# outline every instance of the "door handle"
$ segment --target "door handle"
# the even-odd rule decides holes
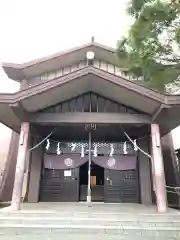
[[[107,177],[106,179],[109,183],[110,186],[112,186],[112,179],[110,179]]]

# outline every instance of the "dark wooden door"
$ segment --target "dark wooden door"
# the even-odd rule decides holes
[[[105,202],[113,202],[132,203],[138,203],[139,201],[139,191],[138,174],[137,170],[130,170],[122,171],[105,169],[104,191]]]
[[[79,200],[79,168],[75,168],[75,169],[68,170],[64,170],[56,169],[57,170],[49,169],[44,169],[42,173],[41,181],[40,196],[40,201],[64,202],[75,202]]]

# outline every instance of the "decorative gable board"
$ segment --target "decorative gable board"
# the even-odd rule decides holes
[[[140,113],[140,112],[124,105],[118,103],[114,101],[101,96],[97,94],[92,92],[89,92],[82,95],[73,98],[66,101],[50,107],[41,111],[42,112],[47,113],[51,113],[80,112],[104,112],[121,113],[125,113],[136,114]]]

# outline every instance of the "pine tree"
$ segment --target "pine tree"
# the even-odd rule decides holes
[[[119,59],[120,65],[124,72],[142,79],[144,84],[152,88],[168,92],[175,92],[180,89],[180,0],[162,1],[164,0],[131,0],[130,4],[127,9],[127,13],[134,18],[134,21],[128,32],[128,36],[118,41],[117,46],[117,55]]]

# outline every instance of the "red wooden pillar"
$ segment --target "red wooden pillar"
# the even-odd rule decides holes
[[[15,177],[13,191],[12,197],[11,208],[13,210],[18,210],[20,209],[20,205],[22,192],[23,180],[24,176],[25,164],[26,159],[28,142],[29,130],[29,123],[27,122],[22,122],[21,127],[21,129],[19,141],[19,145],[17,159]]]
[[[164,168],[162,152],[161,147],[161,143],[159,125],[157,124],[151,124],[151,128],[152,146],[152,150],[154,166],[154,177],[155,185],[156,199],[158,212],[163,213],[165,213],[167,210],[167,205],[166,188],[165,179]]]

